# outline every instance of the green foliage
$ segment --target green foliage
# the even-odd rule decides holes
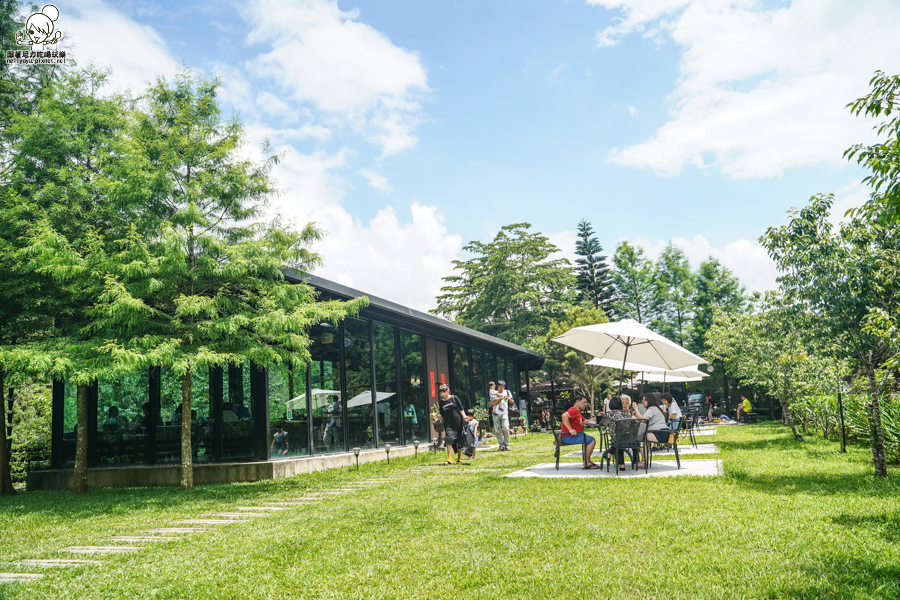
[[[430,312],[451,319],[457,323],[518,344],[529,345],[539,336],[544,334],[552,320],[560,318],[575,302],[575,277],[568,260],[549,258],[559,250],[542,233],[529,233],[530,223],[517,223],[502,227],[490,244],[472,241],[464,249],[476,255],[467,261],[458,260],[453,262],[456,273],[443,279],[447,285],[441,288],[442,294],[436,298],[438,306]]]
[[[699,265],[699,269],[693,280],[693,307],[694,317],[691,325],[689,350],[702,355],[707,349],[707,333],[713,322],[715,313],[719,311],[728,314],[739,314],[746,308],[744,289],[730,270],[723,266],[717,259],[711,257]]]
[[[550,340],[564,333],[572,328],[609,322],[603,309],[584,309],[576,306],[566,314],[565,318],[551,323],[541,350],[545,355],[546,359],[542,369],[547,372],[554,381],[575,385],[579,392],[588,398],[593,414],[595,407],[595,399],[609,385],[611,369],[585,364],[594,357]]]
[[[578,224],[578,237],[575,248],[575,254],[580,257],[575,260],[577,301],[587,308],[602,309],[608,318],[614,315],[612,307],[612,277],[605,256],[601,254],[603,249],[596,237],[590,223],[582,219]]]
[[[28,471],[34,469],[47,469],[50,465],[51,437],[51,391],[47,385],[27,385],[16,389],[16,397],[13,414],[12,455],[11,465],[13,481],[23,482]]]
[[[654,318],[651,327],[657,332],[682,346],[686,345],[694,310],[693,297],[695,276],[691,271],[689,262],[683,250],[669,243],[663,251],[656,263],[652,278],[655,285],[653,305]]]
[[[900,115],[897,110],[900,106],[900,75],[889,76],[878,70],[870,81],[871,93],[847,105],[853,114],[885,119],[873,127],[878,136],[885,136],[884,141],[871,145],[856,144],[844,152],[844,156],[869,169],[870,173],[862,180],[873,189],[869,202],[860,209],[849,213],[885,222],[897,223],[900,219]]]
[[[868,399],[865,394],[845,394],[842,399],[845,415],[845,427],[847,432],[848,440],[864,446],[871,446],[871,428],[869,422],[867,404]],[[900,464],[900,398],[888,396],[883,396],[880,403],[882,410],[882,420],[886,460],[894,464]]]
[[[645,257],[643,248],[631,245],[627,240],[622,240],[617,246],[612,260],[614,268],[612,277],[614,290],[613,306],[617,317],[621,319],[633,319],[640,323],[649,323],[652,317],[653,290],[653,266],[651,261]]]

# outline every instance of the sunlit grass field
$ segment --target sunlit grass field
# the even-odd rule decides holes
[[[483,452],[470,465],[440,466],[446,455],[424,452],[411,458],[270,482],[204,486],[186,494],[171,488],[99,489],[79,498],[67,492],[26,493],[0,500],[0,572],[39,571],[16,564],[25,558],[76,558],[58,551],[72,545],[109,545],[112,535],[141,535],[147,528],[171,526],[171,521],[332,489],[363,480],[385,480],[383,485],[350,491],[312,504],[191,535],[178,542],[149,544],[134,554],[102,557],[99,566],[49,569],[39,582],[0,585],[0,598],[424,598],[659,598],[900,598],[900,472],[895,466],[886,481],[874,481],[868,451],[854,447],[841,456],[836,444],[811,437],[795,443],[786,428],[776,424],[719,428],[718,434],[701,441],[719,443],[725,476],[717,477],[563,480],[503,477],[520,468],[552,460],[551,436],[540,434],[514,440],[512,453]]]

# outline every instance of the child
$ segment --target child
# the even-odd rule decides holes
[[[474,409],[468,409],[465,414],[466,424],[472,434],[475,441],[472,450],[471,458],[475,459],[476,448],[478,444],[478,427],[479,423],[474,416]]]

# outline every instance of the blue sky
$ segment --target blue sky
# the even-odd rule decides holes
[[[863,94],[874,69],[900,73],[900,4],[891,1],[797,0],[634,0],[449,2],[412,0],[203,2],[61,2],[59,23],[75,59],[111,65],[116,86],[139,89],[156,75],[172,76],[181,64],[221,77],[223,102],[248,125],[247,156],[256,157],[266,136],[286,158],[275,174],[285,191],[273,205],[298,221],[313,218],[331,232],[319,249],[325,257],[324,276],[420,309],[429,309],[452,260],[465,257],[460,246],[473,239],[488,241],[503,224],[527,220],[571,255],[577,221],[589,219],[608,253],[625,237],[643,245],[652,257],[670,240],[683,247],[695,265],[709,255],[718,256],[751,290],[771,287],[776,272],[755,241],[767,226],[782,224],[786,210],[819,192],[836,192],[841,211],[865,198],[861,171],[840,157],[852,142],[871,140],[870,124],[850,116],[843,105]]]

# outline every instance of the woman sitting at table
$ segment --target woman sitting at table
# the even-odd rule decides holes
[[[666,423],[666,419],[659,407],[659,402],[654,393],[645,393],[642,400],[643,410],[637,408],[634,412],[635,417],[641,419],[648,420],[646,440],[652,443],[667,443],[671,432]],[[637,466],[642,469],[645,465],[641,463]],[[645,453],[644,459],[646,462],[647,458]]]
[[[626,394],[621,397],[611,397],[608,408],[603,418],[602,423],[608,428],[610,437],[610,445],[615,445],[615,421],[631,418],[629,414],[623,409],[623,401],[627,398],[630,405],[630,399]],[[624,449],[618,449],[616,453],[616,461],[617,467],[621,470],[625,470],[624,455]],[[604,456],[611,458],[611,448],[605,451]]]

